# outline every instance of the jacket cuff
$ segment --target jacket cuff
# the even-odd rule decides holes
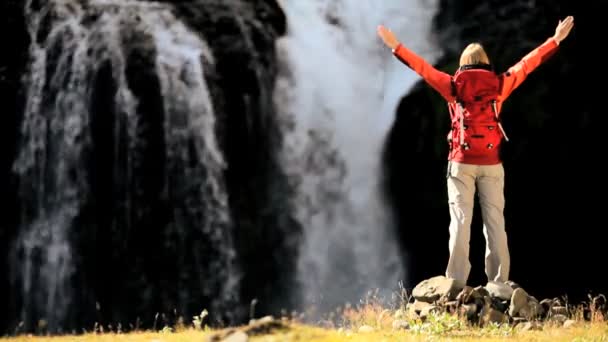
[[[560,44],[553,36],[549,38],[548,38],[546,42],[546,44],[548,44],[552,45],[556,47],[560,45]]]
[[[402,47],[402,45],[400,42],[393,50],[392,48],[392,53],[395,54],[396,54],[398,50]]]

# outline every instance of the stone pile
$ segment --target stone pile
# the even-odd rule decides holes
[[[539,300],[525,291],[522,287],[511,281],[505,283],[492,281],[488,282],[485,286],[472,287],[459,285],[455,280],[441,276],[437,276],[420,282],[412,291],[412,298],[403,310],[396,315],[401,314],[404,319],[424,319],[434,312],[448,312],[460,315],[473,324],[486,325],[490,323],[507,323],[517,325],[523,323],[523,327],[534,328],[540,323],[549,321],[561,325],[573,325],[577,314],[587,319],[591,313],[606,313],[606,297],[602,295],[591,298],[589,305],[581,312],[579,307],[573,307],[559,298]]]

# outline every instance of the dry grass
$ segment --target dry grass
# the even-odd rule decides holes
[[[460,317],[447,313],[433,313],[424,320],[416,319],[407,319],[401,305],[386,307],[374,298],[368,299],[355,306],[349,306],[331,314],[331,318],[319,321],[319,324],[306,324],[299,318],[283,318],[283,323],[289,328],[282,330],[277,330],[270,334],[251,336],[249,341],[289,342],[304,341],[334,342],[343,341],[460,341],[568,341],[572,342],[597,341],[608,341],[608,322],[604,313],[591,305],[571,307],[572,324],[567,327],[554,322],[539,322],[535,329],[527,330],[507,324],[493,324],[483,327],[472,325]],[[8,338],[0,338],[0,342],[117,342],[125,341],[140,342],[204,342],[221,331],[207,328],[202,324],[203,314],[189,326],[173,329],[166,328],[159,331],[126,333],[96,333],[51,337],[24,335]],[[393,329],[393,323],[396,319],[409,323],[409,329]],[[403,297],[401,303],[407,302],[407,298]]]
[[[382,329],[372,332],[362,333],[341,329],[325,329],[306,325],[294,324],[290,330],[269,335],[251,337],[250,341],[272,341],[276,342],[303,341],[335,342],[342,341],[460,341],[464,342],[471,341],[572,341],[580,342],[587,341],[608,341],[608,325],[604,322],[588,323],[580,323],[570,328],[556,327],[546,327],[541,331],[520,331],[513,329],[508,335],[501,335],[506,331],[499,328],[495,330],[490,329],[466,328],[456,330],[443,334],[434,334],[430,332],[398,331],[392,331],[392,329]],[[3,342],[137,342],[188,342],[193,341],[202,342],[208,340],[213,331],[188,330],[173,332],[145,332],[125,334],[89,334],[77,336],[47,337],[23,336],[0,339]]]

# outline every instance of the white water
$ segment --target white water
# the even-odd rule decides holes
[[[302,287],[305,309],[329,310],[348,302],[352,303],[364,298],[368,292],[377,290],[388,295],[405,277],[404,256],[400,254],[392,221],[379,188],[381,177],[381,149],[393,121],[398,102],[420,78],[393,57],[375,33],[377,25],[384,24],[393,30],[401,41],[431,63],[439,56],[438,51],[431,42],[430,25],[438,2],[434,0],[279,0],[287,16],[288,32],[277,44],[282,68],[275,93],[277,106],[286,123],[286,145],[282,162],[290,177],[297,184],[297,216],[304,228],[297,273]]]
[[[148,44],[157,52],[154,73],[159,77],[164,115],[164,136],[154,137],[165,142],[166,177],[163,190],[172,201],[191,200],[185,196],[194,193],[194,210],[178,204],[173,210],[173,230],[187,229],[185,222],[194,221],[197,216],[187,210],[204,211],[205,220],[198,227],[216,249],[216,260],[204,260],[210,274],[202,274],[199,278],[210,277],[222,287],[208,290],[219,303],[237,294],[238,272],[233,266],[234,251],[228,228],[230,224],[226,191],[223,181],[223,174],[226,164],[215,137],[215,114],[205,80],[201,62],[214,63],[210,50],[197,34],[190,32],[164,5],[130,0],[96,0],[85,2],[66,0],[51,0],[42,3],[41,9],[31,9],[31,0],[25,5],[31,39],[29,74],[27,80],[27,100],[22,129],[22,141],[14,169],[21,180],[21,198],[26,222],[13,246],[13,278],[20,288],[23,299],[23,320],[44,319],[52,326],[58,324],[69,314],[76,257],[70,239],[75,230],[86,230],[87,227],[74,227],[74,223],[90,193],[86,171],[91,145],[91,105],[94,80],[103,63],[110,63],[117,90],[114,100],[117,130],[105,134],[114,135],[115,151],[122,151],[126,160],[116,160],[118,167],[111,176],[127,185],[125,191],[129,191],[139,175],[132,172],[138,151],[132,147],[147,143],[138,140],[137,132],[147,119],[146,113],[138,113],[137,105],[140,101],[128,86],[126,71],[128,53],[138,46],[130,35],[136,33],[149,39]],[[115,218],[112,229],[128,233],[132,227],[130,217],[136,216],[132,193],[118,195],[125,198],[126,219]],[[49,33],[40,41],[35,40],[45,28],[41,22],[47,13],[53,13]],[[201,169],[205,170],[206,178],[198,177]],[[194,154],[189,154],[187,146],[193,146]],[[127,134],[122,140],[118,134]]]

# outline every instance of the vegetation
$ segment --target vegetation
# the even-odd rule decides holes
[[[426,322],[414,322],[408,330],[393,330],[391,316],[375,307],[365,307],[358,311],[360,321],[348,322],[354,324],[344,327],[334,328],[303,324],[291,321],[287,324],[288,328],[257,336],[250,336],[250,341],[411,341],[438,341],[447,340],[470,341],[503,341],[507,340],[532,341],[608,341],[608,324],[604,321],[581,321],[569,327],[546,324],[536,330],[525,330],[505,324],[494,324],[484,327],[474,327],[452,315],[446,314],[432,314]],[[41,342],[45,341],[62,342],[125,341],[142,342],[203,341],[210,340],[218,331],[210,329],[197,329],[191,327],[177,329],[165,328],[155,332],[147,331],[128,333],[89,333],[82,335],[71,335],[58,337],[25,335],[13,337],[0,338],[1,342]],[[364,321],[376,322],[374,325],[359,325]],[[360,327],[371,327],[369,330]]]
[[[385,305],[376,296],[362,301],[356,306],[347,306],[329,314],[325,318],[312,322],[304,318],[304,314],[294,315],[277,320],[269,317],[253,320],[247,325],[238,327],[218,328],[211,328],[206,324],[207,310],[203,310],[200,315],[194,316],[188,324],[182,319],[173,327],[166,326],[156,331],[136,331],[128,333],[113,331],[104,331],[103,327],[95,327],[95,331],[86,333],[60,336],[21,335],[0,338],[0,342],[65,342],[122,341],[145,342],[219,341],[238,332],[248,337],[249,341],[325,341],[329,342],[346,341],[516,341],[608,341],[608,323],[606,312],[584,303],[578,306],[573,306],[566,323],[552,320],[500,324],[492,323],[481,325],[449,312],[433,312],[423,318],[410,316],[406,305],[410,302],[406,296],[401,296],[396,305]]]

